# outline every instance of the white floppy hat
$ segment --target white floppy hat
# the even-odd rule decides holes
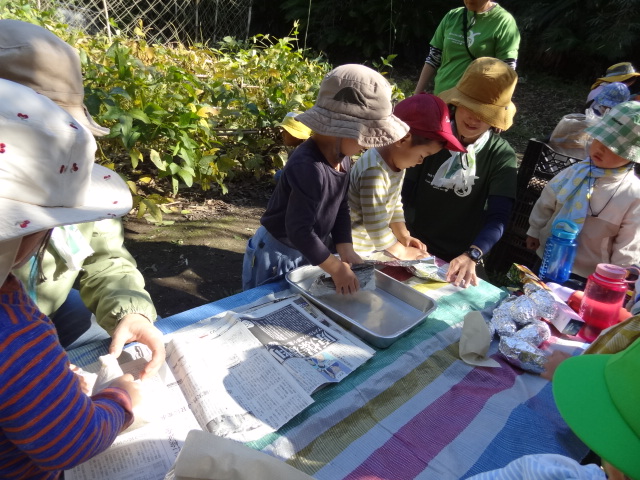
[[[388,145],[402,139],[409,131],[409,127],[392,113],[393,109],[391,101],[391,87],[388,81],[379,73],[363,65],[355,64],[347,64],[335,68],[323,79],[315,105],[297,116],[296,120],[308,126],[312,131],[323,135],[356,139],[360,146],[370,148]]]
[[[0,77],[27,86],[48,97],[68,112],[92,132],[96,136],[103,136],[108,134],[110,130],[97,124],[84,106],[84,87],[80,59],[78,51],[51,32],[38,25],[11,19],[0,19]]]
[[[48,98],[27,87],[4,79],[0,79],[0,212],[0,286],[13,267],[21,237],[58,226],[114,218],[125,214],[132,208],[132,199],[126,183],[113,171],[94,163],[96,143],[89,130],[82,126],[69,114]]]

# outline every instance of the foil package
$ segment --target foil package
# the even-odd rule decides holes
[[[500,306],[495,309],[491,320],[494,330],[500,337],[513,335],[517,330],[517,323],[511,318],[510,311],[510,302],[506,303],[503,302]]]
[[[354,265],[351,268],[358,280],[361,290],[370,290],[372,291],[376,289],[375,280],[375,265],[363,263]],[[309,288],[309,293],[318,297],[327,295],[336,294],[336,286],[331,276],[327,274],[322,274],[312,282],[314,283]]]
[[[417,263],[408,266],[409,271],[415,276],[419,278],[441,282],[446,282],[446,277],[448,269],[448,264],[437,266],[435,257],[431,257],[431,258],[423,260]]]
[[[534,303],[536,305],[539,315],[545,319],[552,320],[557,315],[558,306],[552,294],[546,290],[538,288],[536,291],[531,292],[528,296]]]
[[[509,308],[509,312],[511,317],[518,325],[522,326],[530,323],[540,318],[538,308],[532,299],[526,295],[518,296],[515,301],[511,302]]]
[[[539,374],[545,370],[546,358],[544,351],[531,344],[526,341],[515,336],[509,337],[501,337],[499,345],[499,350],[509,363],[526,371]]]
[[[535,320],[535,321],[518,330],[512,337],[523,340],[532,345],[537,347],[546,341],[551,337],[551,332],[548,324],[540,320]]]

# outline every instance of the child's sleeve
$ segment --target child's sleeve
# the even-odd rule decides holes
[[[113,442],[118,433],[133,421],[131,402],[128,393],[118,388],[108,388],[92,399],[83,393],[77,376],[71,371],[67,355],[59,343],[53,326],[45,321],[25,321],[8,329],[7,322],[3,322],[3,331],[0,337],[2,344],[2,367],[0,375],[0,428],[9,441],[27,457],[21,460],[27,477],[32,462],[45,471],[67,470],[85,461],[108,448]]]
[[[612,247],[611,263],[617,265],[628,266],[640,263],[640,199],[636,198],[624,217],[617,235],[614,239]]]
[[[548,183],[543,190],[539,198],[534,205],[529,218],[529,222],[530,226],[527,232],[528,236],[539,239],[541,234],[541,230],[547,225],[555,212],[556,200],[555,193]]]

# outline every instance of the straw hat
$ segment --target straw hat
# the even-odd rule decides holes
[[[495,128],[506,131],[512,124],[516,109],[515,105],[511,101],[518,79],[517,73],[503,61],[488,57],[482,57],[476,59],[468,66],[455,88],[443,91],[439,95],[446,103],[464,107],[472,111],[479,119]]]
[[[640,76],[640,73],[638,73],[630,62],[623,62],[612,65],[608,68],[604,77],[597,78],[595,82],[591,87],[591,91],[597,87],[602,83],[623,82],[635,77]]]
[[[124,215],[131,209],[132,199],[126,184],[114,171],[94,164],[96,143],[90,132],[48,98],[22,85],[0,78],[0,212],[0,284],[2,284],[13,267],[21,238],[27,235],[63,225],[95,221]]]
[[[79,55],[75,49],[52,33],[40,26],[16,20],[2,19],[0,23],[0,77],[29,87],[51,99],[80,122],[96,136],[105,136],[110,130],[97,124],[90,115],[84,105],[84,88]]]
[[[363,65],[347,64],[335,68],[322,81],[316,104],[310,109],[295,118],[318,134],[343,138],[355,138],[360,146],[368,148],[383,146],[393,143],[405,136],[409,129],[407,125],[392,114],[391,87],[389,83],[382,75]]]
[[[637,454],[640,450],[640,385],[638,378],[640,367],[640,340],[636,340],[631,346],[616,354],[590,354],[569,358],[558,366],[553,379],[553,392],[556,404],[563,418],[580,439],[598,455],[631,478],[640,479],[640,461]]]

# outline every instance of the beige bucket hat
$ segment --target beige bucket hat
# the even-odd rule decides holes
[[[0,212],[0,286],[13,267],[21,238],[27,235],[63,225],[81,223],[122,216],[132,208],[132,198],[126,183],[113,171],[94,163],[96,143],[89,131],[81,126],[74,118],[46,97],[25,86],[0,78]]]
[[[515,89],[518,79],[516,72],[501,60],[488,57],[479,57],[468,66],[456,87],[441,92],[438,96],[447,103],[465,107],[473,112],[479,119],[497,129],[506,130],[512,125],[514,116],[516,112],[516,108],[511,99]]]
[[[330,136],[356,139],[360,146],[368,148],[383,146],[393,143],[402,138],[409,132],[409,127],[392,113],[393,109],[391,101],[391,87],[388,81],[379,73],[363,65],[355,64],[347,64],[335,68],[322,81],[316,104],[310,109],[295,118],[317,133]]]
[[[103,136],[108,134],[110,130],[97,124],[91,117],[84,104],[84,90],[80,59],[78,53],[75,49],[52,33],[40,26],[16,20],[2,19],[0,23],[0,77],[29,87],[52,100],[69,113],[96,136]]]

